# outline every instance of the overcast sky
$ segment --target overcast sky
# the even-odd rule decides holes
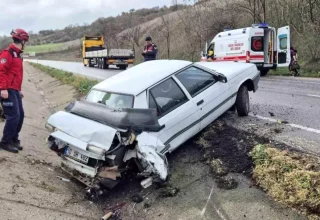
[[[1,10],[0,15],[0,35],[8,35],[12,29],[20,27],[28,31],[32,30],[32,31],[37,32],[44,29],[61,29],[71,24],[80,24],[87,23],[89,24],[100,17],[116,16],[117,15],[124,11],[128,11],[133,8],[136,9],[167,5],[168,6],[172,4],[172,0],[0,0],[0,6]]]

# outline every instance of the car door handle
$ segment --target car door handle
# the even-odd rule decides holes
[[[205,100],[200,100],[197,104],[197,106],[201,105],[204,101]]]

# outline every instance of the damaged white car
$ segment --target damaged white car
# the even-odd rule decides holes
[[[260,76],[259,72],[254,64],[231,62],[218,62],[192,63],[187,61],[169,60],[157,60],[142,63],[101,82],[93,87],[83,100],[70,103],[64,111],[57,112],[49,117],[46,127],[51,132],[47,140],[49,148],[57,153],[62,159],[62,168],[74,177],[88,186],[88,197],[94,198],[116,186],[121,180],[135,176],[144,178],[141,183],[145,188],[156,182],[165,181],[168,175],[168,164],[165,154],[176,149],[203,129],[229,109],[237,109],[239,116],[246,116],[249,112],[249,91],[257,91]]]

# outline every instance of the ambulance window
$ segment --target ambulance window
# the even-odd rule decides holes
[[[262,51],[264,50],[263,45],[263,37],[261,36],[255,36],[257,37],[252,37],[251,40],[251,50],[254,51],[259,52],[257,51]]]

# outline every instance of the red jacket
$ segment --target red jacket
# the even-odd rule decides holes
[[[21,87],[23,78],[23,61],[21,57],[21,50],[16,47],[12,44],[9,47],[0,52],[0,90],[12,89],[16,90],[21,91]]]

